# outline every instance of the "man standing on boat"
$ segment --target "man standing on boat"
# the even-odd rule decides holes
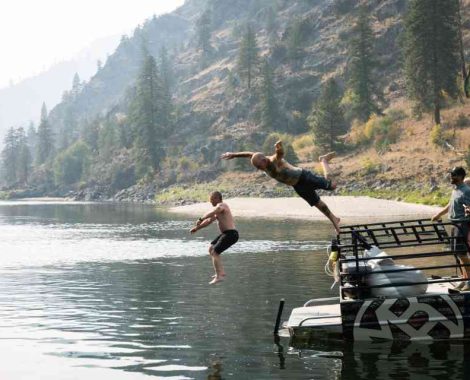
[[[189,233],[194,234],[199,230],[209,225],[216,220],[221,234],[216,237],[211,243],[209,250],[209,255],[211,256],[215,274],[209,284],[215,284],[223,280],[225,276],[225,273],[220,254],[236,243],[239,237],[238,232],[236,229],[231,211],[228,205],[224,201],[223,203],[222,195],[219,191],[215,191],[210,194],[210,202],[215,208],[198,219],[196,226],[191,229]]]
[[[284,158],[285,153],[282,144],[282,140],[275,143],[275,153],[270,156],[266,156],[262,153],[258,152],[228,152],[223,154],[221,158],[227,160],[235,158],[249,158],[254,167],[265,172],[271,177],[280,182],[293,187],[297,194],[309,203],[311,207],[315,206],[331,221],[338,235],[340,231],[339,225],[340,219],[333,214],[325,203],[320,198],[316,192],[317,189],[332,190],[336,189],[336,183],[331,180],[331,171],[329,167],[329,161],[335,157],[335,152],[331,152],[319,157],[323,170],[324,177],[310,171],[294,166],[287,162]]]
[[[432,221],[439,220],[444,214],[448,213],[448,219],[456,225],[453,229],[452,234],[455,238],[454,243],[455,248],[462,249],[465,247],[465,242],[470,243],[469,235],[470,231],[470,215],[466,214],[467,205],[470,205],[470,188],[464,181],[466,173],[462,167],[454,167],[450,172],[450,180],[454,187],[449,204],[440,211],[439,213],[432,217]],[[466,281],[463,281],[455,287],[457,290],[466,291],[470,291],[470,275],[469,277],[470,267],[463,266],[463,270]],[[459,255],[460,262],[464,265],[470,265],[469,253]]]

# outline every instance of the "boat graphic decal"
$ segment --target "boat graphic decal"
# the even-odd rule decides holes
[[[359,301],[342,305],[344,334],[350,338],[357,340],[393,339],[408,340],[463,338],[465,330],[462,315],[464,311],[464,295],[451,296],[443,294],[437,295],[405,298],[401,299],[378,299]]]

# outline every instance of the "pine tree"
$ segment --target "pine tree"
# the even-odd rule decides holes
[[[338,144],[338,136],[345,134],[347,131],[347,126],[345,122],[343,112],[340,106],[341,94],[339,87],[334,79],[328,79],[323,86],[321,95],[313,108],[308,120],[313,133],[316,145],[327,150],[332,150],[336,148]]]
[[[211,11],[207,10],[203,12],[203,13],[197,21],[196,23],[197,43],[198,48],[202,50],[204,56],[210,55],[212,48],[210,41],[211,35],[211,23],[212,25],[211,16]]]
[[[256,67],[258,60],[258,51],[255,34],[250,26],[248,26],[245,33],[242,38],[240,45],[238,58],[237,65],[239,76],[247,81],[247,86],[249,90],[251,87],[251,83],[253,75],[253,72]]]
[[[78,95],[80,93],[81,89],[81,85],[80,78],[78,74],[79,73],[75,73],[73,80],[72,87],[72,94],[74,97]]]
[[[21,183],[27,183],[31,167],[32,159],[28,144],[26,133],[22,127],[21,127],[16,130],[17,155],[16,160],[17,161],[16,168],[16,174],[17,180]]]
[[[48,121],[48,116],[47,109],[45,103],[43,103],[41,111],[41,119],[37,135],[38,136],[36,161],[39,165],[44,163],[48,158],[52,157],[54,149],[53,135]]]
[[[163,148],[161,140],[165,137],[164,125],[162,123],[162,102],[164,104],[162,83],[157,71],[157,67],[155,59],[151,56],[147,55],[144,60],[143,66],[137,79],[136,92],[135,96],[131,104],[131,121],[133,125],[135,133],[135,138],[134,145],[137,163],[137,175],[141,177],[160,167],[160,162],[164,155]]]
[[[4,142],[4,146],[2,152],[2,163],[4,174],[4,179],[7,185],[11,185],[17,182],[17,164],[16,155],[17,151],[16,142],[16,134],[15,130],[12,126],[5,135]]]
[[[287,47],[288,53],[288,57],[293,60],[296,60],[302,57],[303,53],[302,44],[302,22],[300,19],[296,19],[291,25],[288,31]]]
[[[171,131],[172,120],[171,122],[173,109],[172,100],[172,90],[174,82],[173,73],[169,61],[166,49],[163,47],[160,52],[160,62],[159,69],[161,80],[161,104],[160,119],[160,123],[165,131]]]
[[[355,25],[352,30],[353,37],[350,42],[349,53],[349,73],[348,86],[352,96],[351,107],[351,112],[352,116],[366,122],[372,113],[380,113],[379,103],[383,102],[383,97],[381,92],[378,87],[378,81],[375,73],[375,69],[378,64],[374,55],[374,36],[370,24],[369,16],[364,6],[360,11]]]
[[[275,96],[274,92],[273,77],[273,72],[269,63],[266,59],[263,64],[262,71],[261,98],[261,124],[264,129],[269,130],[273,130],[277,119],[277,109],[278,105]]]
[[[408,7],[408,12],[405,19],[404,51],[406,80],[409,97],[415,101],[416,109],[420,111],[434,109],[434,122],[439,125],[441,121],[440,112],[442,106],[444,93],[455,98],[458,93],[456,79],[459,68],[458,8],[458,2],[454,0],[431,0],[425,1],[411,0]]]
[[[14,185],[19,183],[23,184],[27,182],[31,165],[31,157],[27,142],[26,134],[23,128],[19,127],[18,129],[10,128],[4,140],[4,147],[2,151],[2,163],[4,170],[5,181],[9,185]]]

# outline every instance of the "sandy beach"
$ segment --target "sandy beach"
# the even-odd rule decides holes
[[[384,200],[361,196],[324,196],[323,200],[337,216],[341,218],[343,223],[361,220],[380,220],[425,218],[431,216],[439,211],[440,207],[421,205],[389,200]],[[325,216],[315,207],[310,207],[302,198],[233,198],[225,200],[231,208],[234,216],[251,218],[255,217],[268,218],[280,218],[314,220],[326,220]],[[201,216],[213,207],[208,203],[196,203],[196,204],[180,206],[170,208],[170,212],[185,214],[193,216]]]

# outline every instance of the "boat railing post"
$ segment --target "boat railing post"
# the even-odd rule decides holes
[[[282,312],[284,307],[285,300],[283,299],[281,299],[279,305],[276,320],[274,328],[274,335],[278,335],[279,328],[281,319]]]

